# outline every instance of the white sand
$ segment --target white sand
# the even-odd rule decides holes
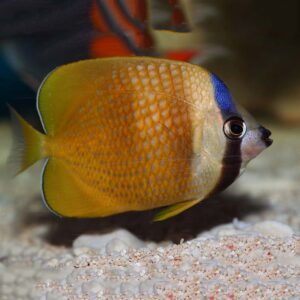
[[[256,160],[234,186],[224,195],[209,201],[170,221],[154,224],[150,222],[152,213],[137,213],[114,217],[103,220],[61,220],[51,215],[41,204],[38,189],[38,167],[12,181],[8,180],[2,163],[0,172],[0,299],[179,299],[300,299],[300,167],[300,147],[299,130],[276,130],[274,136],[275,144]],[[7,155],[8,144],[0,144],[0,160]],[[6,131],[3,125],[0,129],[0,138],[6,139]],[[183,240],[177,245],[172,242]]]

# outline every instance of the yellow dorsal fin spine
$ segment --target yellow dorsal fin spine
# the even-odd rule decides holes
[[[13,136],[14,134],[13,147],[9,159],[9,163],[11,167],[13,174],[16,175],[22,172],[29,167],[39,160],[47,156],[44,145],[45,145],[46,136],[35,129],[27,122],[11,107],[9,107],[11,114],[12,121],[13,125]]]

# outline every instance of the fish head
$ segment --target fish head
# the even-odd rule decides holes
[[[270,138],[271,134],[271,131],[267,129],[260,124],[248,113],[244,110],[240,110],[240,116],[235,115],[230,117],[224,121],[223,128],[223,132],[224,136],[227,141],[226,143],[228,148],[234,147],[238,145],[239,149],[239,157],[231,157],[229,152],[227,159],[228,163],[234,163],[235,159],[239,159],[241,162],[243,168],[253,159],[272,144],[273,140]],[[223,160],[226,161],[226,152]]]
[[[265,149],[272,145],[273,141],[270,137],[271,135],[271,131],[263,126],[258,122],[245,110],[240,106],[239,109],[241,115],[241,119],[245,127],[245,132],[242,138],[241,147],[241,154],[242,164],[245,166]]]
[[[215,108],[207,115],[205,128],[208,132],[207,137],[207,147],[206,152],[211,153],[214,158],[221,166],[221,174],[220,178],[223,178],[222,189],[234,181],[244,170],[248,163],[264,150],[272,144],[271,131],[265,128],[261,125],[245,110],[236,104],[227,87],[218,77],[212,74],[211,79],[213,94],[213,99],[212,103]]]

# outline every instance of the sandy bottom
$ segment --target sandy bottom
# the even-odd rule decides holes
[[[251,163],[245,173],[227,192],[206,201],[173,219],[158,223],[151,223],[154,212],[130,213],[103,219],[86,220],[60,219],[50,214],[42,204],[39,194],[39,179],[40,165],[12,180],[8,180],[4,162],[8,153],[10,136],[7,125],[1,124],[0,130],[0,299],[197,299],[300,299],[300,138],[300,129],[272,129],[275,142],[273,146]]]

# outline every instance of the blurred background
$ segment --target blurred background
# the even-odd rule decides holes
[[[95,0],[0,0],[0,117],[7,117],[8,113],[5,104],[9,103],[22,113],[32,112],[34,118],[35,93],[41,80],[53,69],[62,64],[86,58],[125,55],[145,55],[158,56],[188,61],[206,66],[209,70],[218,74],[227,84],[238,102],[242,104],[256,115],[275,119],[283,124],[292,125],[300,124],[300,64],[299,1],[295,0],[278,1],[238,0],[175,0],[147,1],[125,0],[121,1]]]

